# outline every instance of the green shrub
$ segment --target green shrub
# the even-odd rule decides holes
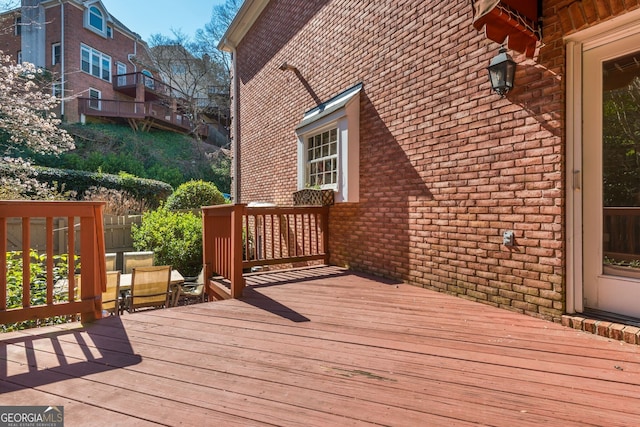
[[[140,226],[132,225],[132,234],[134,246],[137,250],[154,251],[154,261],[156,265],[170,265],[185,276],[197,276],[202,266],[202,219],[191,212],[175,212],[162,207],[156,210],[143,213]]]
[[[133,175],[122,172],[117,175],[71,170],[36,167],[27,173],[32,174],[27,178],[32,178],[55,187],[60,191],[72,191],[76,193],[77,199],[83,199],[86,193],[96,188],[101,188],[117,190],[125,192],[149,209],[156,209],[170,195],[173,189],[169,184],[160,181],[138,178]],[[11,178],[18,177],[18,170],[11,165],[0,163],[0,176]]]
[[[170,210],[193,209],[197,209],[206,206],[224,204],[225,200],[223,195],[213,183],[197,180],[199,181],[189,181],[179,186],[167,199],[166,208]]]

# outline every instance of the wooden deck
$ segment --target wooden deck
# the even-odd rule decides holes
[[[330,267],[250,276],[244,299],[149,311],[100,320],[85,328],[69,325],[24,331],[0,336],[0,405],[64,405],[66,425],[221,425],[349,426],[353,425],[458,426],[477,424],[497,426],[553,425],[558,426],[640,426],[640,346],[614,341],[515,313],[402,284],[395,284]]]

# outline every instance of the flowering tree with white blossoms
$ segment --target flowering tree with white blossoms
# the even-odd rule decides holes
[[[37,153],[45,153],[56,154],[66,150],[74,148],[73,139],[63,130],[57,126],[61,123],[53,111],[60,101],[48,92],[44,92],[48,83],[43,75],[43,71],[28,63],[15,64],[10,56],[2,55],[0,59],[0,130],[10,135],[11,146],[24,146]]]
[[[4,134],[3,155],[2,163],[12,168],[3,168],[4,172],[0,170],[0,198],[24,198],[26,194],[39,198],[50,198],[52,193],[32,179],[27,179],[29,167],[28,163],[16,157],[16,154],[26,149],[31,152],[42,154],[56,154],[74,148],[73,138],[64,130],[59,128],[60,121],[53,112],[60,101],[51,95],[50,84],[43,71],[28,63],[16,64],[11,57],[0,53],[0,135]],[[14,172],[10,174],[5,173],[10,169]]]

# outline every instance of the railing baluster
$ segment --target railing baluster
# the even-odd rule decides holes
[[[271,242],[271,255],[274,259],[275,257],[275,235],[276,237],[275,231],[275,227],[274,216],[272,213],[270,216],[271,234],[270,233]]]
[[[53,258],[54,254],[53,223],[53,217],[46,217],[46,265],[47,273],[46,277],[47,283],[47,304],[53,304],[53,282],[54,262]]]
[[[302,255],[306,255],[308,253],[306,250],[306,219],[307,215],[302,213],[301,218],[301,233],[300,231],[301,237],[301,245]]]
[[[7,244],[7,222],[5,217],[0,217],[0,288],[0,310],[6,310],[7,306],[7,266],[6,262]]]
[[[67,244],[67,253],[68,257],[67,262],[68,298],[69,302],[75,301],[75,254],[74,250],[75,246],[75,230],[74,217],[67,217],[67,224],[68,235]]]
[[[23,271],[22,270],[23,288],[22,303],[24,309],[30,307],[30,218],[26,217],[22,217],[22,249]]]

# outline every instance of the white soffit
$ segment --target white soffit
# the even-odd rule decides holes
[[[269,3],[269,0],[245,0],[243,4],[237,13],[229,27],[218,44],[218,49],[224,51],[230,52],[235,49]]]

